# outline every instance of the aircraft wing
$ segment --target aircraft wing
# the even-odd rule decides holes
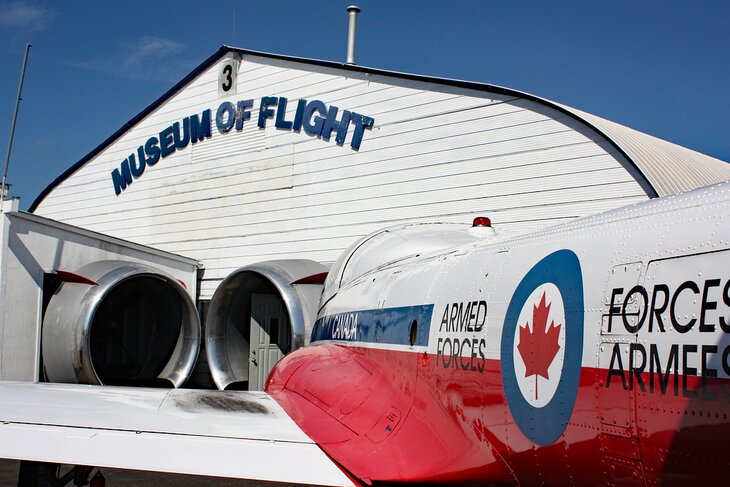
[[[0,458],[29,460],[56,463],[247,479],[333,486],[354,486],[352,482],[296,424],[270,396],[262,392],[177,390],[100,386],[0,382]]]

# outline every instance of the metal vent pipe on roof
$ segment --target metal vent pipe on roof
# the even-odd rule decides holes
[[[361,10],[357,5],[352,5],[346,8],[349,14],[348,43],[347,52],[347,64],[355,64],[355,51],[356,33],[357,15]]]

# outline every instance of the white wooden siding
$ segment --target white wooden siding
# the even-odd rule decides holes
[[[529,100],[413,81],[334,70],[290,62],[247,57],[241,62],[236,96],[219,99],[217,87],[218,65],[212,66],[52,191],[36,211],[42,215],[200,260],[206,266],[200,297],[209,299],[221,279],[240,266],[258,261],[283,258],[306,258],[329,263],[356,238],[385,226],[413,220],[469,222],[476,215],[487,214],[501,231],[522,232],[645,199],[645,193],[623,166],[619,155],[609,144],[562,113]],[[288,97],[287,121],[293,119],[297,99],[317,100],[375,118],[374,128],[365,132],[360,151],[351,150],[352,127],[343,147],[303,133],[276,129],[271,119],[263,131],[256,126],[259,100],[264,96]],[[116,197],[110,174],[130,154],[171,123],[210,108],[213,136],[162,159]],[[255,101],[242,132],[217,133],[214,113],[223,100],[234,102],[250,98]]]

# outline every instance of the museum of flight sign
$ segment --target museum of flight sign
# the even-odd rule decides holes
[[[156,134],[149,137],[145,143],[121,162],[120,166],[111,170],[111,177],[116,196],[120,194],[136,179],[142,176],[147,167],[153,166],[161,160],[186,147],[190,144],[197,144],[214,136],[213,123],[218,133],[223,134],[233,131],[242,131],[246,123],[251,123],[251,109],[255,106],[252,98],[235,102],[225,101],[218,106],[213,121],[211,108],[199,114],[193,114],[171,124]],[[287,108],[290,102],[286,97],[266,96],[257,101],[258,109],[257,127],[264,130],[272,121],[277,129],[301,133],[302,129],[307,134],[328,142],[333,136],[336,144],[343,146],[350,126],[354,127],[349,145],[353,151],[359,150],[365,130],[370,130],[374,123],[374,118],[346,110],[340,111],[338,107],[333,105],[327,106],[323,101],[301,99],[297,101],[293,118],[287,119]]]

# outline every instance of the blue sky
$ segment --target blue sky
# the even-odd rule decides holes
[[[406,1],[360,0],[356,63],[361,65],[398,71],[483,82],[521,90],[577,108],[730,162],[730,0],[494,1]],[[4,160],[25,42],[32,44],[8,179],[23,209],[29,206],[42,189],[217,50],[223,44],[274,53],[335,61],[345,61],[348,1],[295,2],[291,1],[131,1],[123,2],[0,0],[0,157]]]

